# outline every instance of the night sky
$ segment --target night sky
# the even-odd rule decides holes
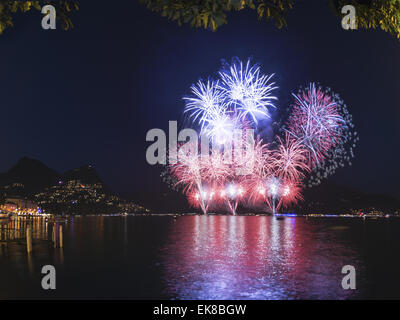
[[[15,29],[8,29],[0,38],[0,75],[1,116],[0,135],[2,150],[0,161],[0,171],[6,171],[22,156],[32,157],[61,172],[86,164],[95,166],[102,178],[114,191],[127,194],[143,191],[158,192],[164,187],[159,178],[160,168],[147,165],[144,152],[150,143],[145,141],[146,132],[153,128],[167,128],[169,120],[182,120],[183,101],[182,96],[188,93],[191,84],[218,71],[221,59],[253,57],[254,61],[260,63],[265,73],[275,73],[279,91],[278,108],[287,108],[290,94],[311,81],[318,81],[341,95],[353,116],[360,139],[352,166],[341,169],[330,179],[341,185],[364,191],[400,196],[399,150],[400,92],[400,42],[393,36],[382,31],[345,31],[341,28],[340,19],[332,14],[326,1],[301,1],[288,15],[288,28],[279,30],[270,22],[258,21],[254,11],[234,12],[228,17],[228,24],[213,32],[179,25],[147,10],[135,1],[112,1],[94,5],[88,1],[82,1],[80,10],[72,18],[76,28],[69,31],[47,31],[41,29],[41,14],[30,13],[15,19]]]

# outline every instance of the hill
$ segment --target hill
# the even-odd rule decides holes
[[[6,172],[0,174],[0,189],[3,200],[9,197],[15,197],[27,199],[37,202],[40,207],[50,213],[61,214],[86,214],[147,212],[146,209],[132,202],[121,198],[111,192],[106,186],[95,169],[95,168],[89,165],[73,169],[61,174],[47,166],[38,160],[24,157],[20,159],[16,165],[15,165]]]
[[[25,157],[23,157],[12,167],[6,172],[0,174],[0,188],[3,188],[8,195],[19,195],[28,197],[45,188],[55,184],[59,176],[58,172],[48,167],[38,160]]]
[[[303,193],[304,201],[299,204],[299,210],[309,213],[311,212],[322,213],[342,213],[349,212],[352,210],[368,211],[374,209],[390,213],[400,209],[400,200],[394,197],[381,194],[371,194],[350,189],[346,187],[339,186],[327,180],[318,186],[306,189]]]

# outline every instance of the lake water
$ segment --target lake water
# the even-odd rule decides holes
[[[175,220],[169,216],[133,216],[127,217],[76,217],[63,224],[64,248],[53,248],[50,240],[54,223],[48,223],[43,219],[33,220],[34,245],[32,254],[27,255],[24,240],[15,240],[6,244],[4,239],[17,238],[23,235],[26,221],[21,219],[9,225],[14,231],[0,230],[0,298],[60,298],[175,299],[360,299],[380,298],[400,299],[400,219],[363,220],[358,218],[287,218],[280,220],[266,216],[182,216]],[[57,273],[56,291],[46,291],[41,288],[41,268],[45,265],[54,265]],[[344,265],[353,265],[356,270],[356,290],[344,290],[340,284],[344,275],[340,272]]]

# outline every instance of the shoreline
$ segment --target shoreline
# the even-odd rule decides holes
[[[266,216],[270,217],[291,218],[349,218],[372,219],[381,219],[396,218],[400,218],[400,215],[367,215],[359,216],[361,215],[339,214],[277,214],[273,215],[268,213],[247,213],[232,215],[233,214],[217,213],[210,213],[206,214],[200,213],[134,213],[130,214],[97,214],[75,215],[31,215],[18,215],[13,217],[38,218],[56,219],[63,218],[70,218],[93,217],[142,217],[153,216],[170,217],[197,216]]]

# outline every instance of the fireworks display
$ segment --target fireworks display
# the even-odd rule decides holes
[[[245,66],[239,60],[225,70],[219,72],[220,80],[214,81],[209,79],[205,84],[202,80],[191,87],[192,96],[184,98],[186,105],[184,112],[187,113],[192,121],[199,124],[201,129],[199,134],[205,134],[210,137],[214,143],[222,144],[233,139],[232,133],[238,129],[243,129],[249,126],[258,124],[258,120],[266,117],[270,117],[270,109],[275,107],[273,101],[278,99],[270,93],[277,88],[271,80],[272,76],[260,75],[260,67],[251,66],[249,60]]]
[[[285,129],[290,135],[301,143],[308,151],[308,162],[313,171],[308,180],[308,186],[318,185],[322,180],[335,172],[337,168],[350,164],[354,154],[353,150],[358,140],[357,132],[355,132],[351,114],[348,112],[347,107],[337,94],[335,94],[329,89],[324,89],[312,82],[308,88],[300,90],[297,95],[293,94],[295,101]]]
[[[198,143],[188,142],[178,147],[178,162],[168,165],[167,170],[172,180],[173,187],[181,188],[186,195],[191,205],[200,208],[205,214],[210,210],[227,210],[235,215],[238,205],[248,207],[266,205],[273,213],[282,208],[287,208],[302,200],[301,192],[304,187],[315,185],[335,171],[338,167],[343,166],[354,156],[353,150],[358,139],[352,120],[346,106],[338,95],[313,83],[293,95],[294,101],[289,115],[282,131],[282,136],[277,135],[272,141],[267,141],[260,136],[248,138],[243,131],[257,129],[263,119],[271,118],[271,110],[276,108],[274,102],[278,99],[272,94],[277,88],[272,80],[273,75],[263,75],[259,66],[251,65],[250,60],[245,64],[235,59],[231,65],[224,67],[218,74],[218,80],[209,79],[205,82],[201,80],[191,87],[191,95],[184,98],[185,102],[184,112],[193,125],[198,126],[200,136],[207,136],[213,147],[207,154],[201,154]]]

